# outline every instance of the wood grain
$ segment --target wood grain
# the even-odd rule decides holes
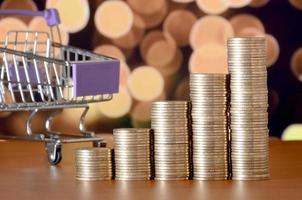
[[[121,181],[112,181],[84,182],[76,181],[74,176],[73,155],[73,150],[85,144],[68,144],[63,146],[63,160],[61,165],[57,167],[52,167],[48,165],[45,157],[44,146],[40,143],[18,142],[0,142],[0,172],[1,180],[0,185],[1,199],[77,199],[122,199],[126,200],[145,199],[171,199],[175,200],[180,199],[230,199],[234,200],[239,199],[302,199],[302,194],[301,190],[302,184],[302,161],[301,157],[302,147],[302,142],[281,142],[275,139],[270,146],[270,165],[271,179],[267,181],[135,181],[131,182]]]

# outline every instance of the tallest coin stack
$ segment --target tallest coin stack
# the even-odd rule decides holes
[[[230,76],[230,85],[231,93],[230,110],[231,120],[230,124],[231,132],[231,153],[232,175],[232,179],[237,180],[259,180],[269,178],[268,157],[268,130],[267,126],[268,120],[268,115],[267,111],[268,103],[267,77],[266,62],[266,56],[265,39],[260,36],[255,38],[232,38],[228,40],[228,61]]]

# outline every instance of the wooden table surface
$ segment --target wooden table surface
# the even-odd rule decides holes
[[[43,144],[34,142],[10,141],[0,142],[0,200],[21,199],[41,200],[46,199],[60,200],[65,199],[129,199],[133,200],[137,199],[141,200],[154,199],[169,199],[173,200],[180,199],[184,200],[189,199],[233,199],[266,199],[270,200],[275,199],[302,199],[302,142],[283,142],[275,140],[270,142],[270,165],[271,179],[266,181],[168,181],[100,181],[94,182],[76,181],[75,178],[73,154],[74,149],[84,144],[65,144],[63,147],[63,160],[59,166],[50,166],[47,162]]]

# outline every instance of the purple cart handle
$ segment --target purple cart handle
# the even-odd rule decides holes
[[[47,22],[48,26],[55,26],[60,24],[60,19],[58,11],[56,9],[50,8],[52,9],[47,9],[43,11],[39,11],[23,10],[16,9],[0,10],[0,15],[12,15],[29,16],[39,16],[44,18]]]

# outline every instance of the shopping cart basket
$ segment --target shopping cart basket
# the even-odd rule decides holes
[[[0,45],[0,111],[27,111],[31,112],[26,123],[26,133],[22,136],[12,136],[0,135],[0,138],[7,139],[19,139],[45,142],[46,149],[49,162],[54,165],[58,164],[62,158],[61,149],[62,143],[81,142],[92,142],[97,146],[101,146],[105,144],[102,138],[96,137],[94,133],[86,130],[84,124],[85,117],[89,108],[88,103],[93,103],[111,100],[114,93],[118,93],[119,83],[119,61],[112,58],[96,54],[77,48],[63,45],[59,43],[52,42],[54,29],[59,33],[58,26],[60,22],[58,12],[54,9],[48,9],[44,11],[8,10],[0,10],[0,15],[17,15],[40,16],[44,18],[51,29],[50,33],[46,32],[32,31],[23,31],[13,30],[8,32],[5,39]],[[81,116],[79,120],[79,127],[80,133],[74,134],[67,134],[56,132],[51,129],[51,125],[54,118],[60,113],[61,109],[67,109],[70,108],[84,108]],[[45,134],[33,133],[32,128],[32,121],[35,115],[42,110],[49,110],[49,116],[45,122]]]

